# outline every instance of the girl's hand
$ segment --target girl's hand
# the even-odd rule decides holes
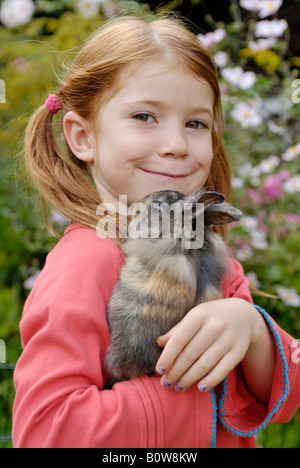
[[[178,391],[183,391],[199,380],[198,389],[203,392],[211,389],[223,381],[231,371],[244,359],[247,354],[253,355],[252,348],[269,334],[264,320],[253,305],[242,299],[236,298],[229,298],[209,302],[196,306],[185,316],[181,322],[157,340],[158,346],[165,347],[156,365],[157,373],[163,375],[161,382],[163,387],[168,388],[173,387]]]

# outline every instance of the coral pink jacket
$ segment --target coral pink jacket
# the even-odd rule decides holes
[[[43,270],[37,280],[25,306],[20,326],[23,350],[15,371],[15,383],[16,393],[13,417],[13,441],[15,447],[49,447],[158,448],[245,447],[255,447],[254,435],[271,422],[288,422],[297,409],[300,401],[300,379],[299,366],[293,357],[299,352],[292,337],[279,328],[266,313],[258,308],[265,318],[273,334],[278,352],[273,388],[268,407],[261,403],[248,391],[239,365],[225,380],[222,385],[207,393],[200,393],[195,385],[183,393],[161,388],[159,376],[145,377],[116,384],[112,390],[102,390],[107,377],[102,365],[104,355],[110,339],[106,315],[109,300],[124,260],[123,254],[113,241],[99,238],[95,232],[79,225],[72,225],[67,228],[64,236],[48,256]],[[232,270],[223,281],[224,297],[240,297],[252,302],[248,287],[248,282],[239,263],[231,260]]]

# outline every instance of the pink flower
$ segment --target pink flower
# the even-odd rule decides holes
[[[262,188],[265,198],[267,202],[271,202],[281,198],[283,192],[282,191],[281,180],[277,177],[279,176],[270,176],[266,178],[264,185]]]
[[[266,210],[262,210],[258,213],[257,217],[259,222],[259,231],[264,232],[262,233],[267,233],[269,232],[269,228],[264,222],[267,216],[267,214]]]
[[[266,234],[269,233],[269,228],[266,224],[262,223],[260,223],[259,226],[259,230],[264,233]]]
[[[280,172],[279,170],[278,176],[280,181],[288,180],[290,178],[290,174],[288,170],[281,170]]]
[[[297,214],[291,213],[287,213],[285,217],[287,222],[296,224],[300,222],[300,218]]]
[[[248,189],[247,192],[247,197],[253,202],[254,206],[261,206],[262,202],[262,199],[258,191],[254,189]]]
[[[21,56],[17,58],[13,61],[13,63],[18,71],[22,72],[26,72],[28,70],[29,66],[25,58]]]

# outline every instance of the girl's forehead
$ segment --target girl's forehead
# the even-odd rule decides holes
[[[164,59],[153,59],[134,64],[127,65],[121,73],[120,78],[124,86],[129,82],[135,80],[135,81],[142,78],[146,78],[153,79],[161,77],[167,74],[170,75],[172,74],[177,75],[180,73],[184,73],[191,76],[197,81],[206,82],[201,76],[197,76],[184,64],[179,62],[172,58],[168,59],[162,58]]]
[[[141,92],[149,95],[158,93],[161,94],[162,88],[171,90],[173,88],[177,88],[183,94],[203,91],[209,101],[213,99],[213,92],[211,86],[203,77],[195,75],[186,65],[179,63],[174,60],[164,60],[154,59],[136,64],[130,65],[125,68],[120,75],[117,87],[117,93],[126,94],[137,94]]]

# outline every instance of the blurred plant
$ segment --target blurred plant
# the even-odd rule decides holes
[[[234,256],[242,262],[252,287],[280,296],[278,300],[261,297],[255,299],[277,320],[280,325],[296,337],[300,337],[300,321],[299,317],[300,297],[299,279],[300,271],[300,186],[299,166],[300,146],[300,119],[299,104],[291,97],[296,94],[294,83],[298,83],[300,58],[292,56],[289,50],[290,32],[286,20],[279,20],[276,16],[283,0],[231,0],[232,21],[228,24],[216,23],[209,14],[205,18],[211,30],[208,34],[197,36],[211,50],[219,67],[225,122],[224,140],[232,166],[234,204],[243,210],[244,216],[241,222],[230,229],[229,238]],[[24,175],[21,158],[17,159],[18,176],[15,183],[15,155],[22,150],[22,135],[29,116],[56,87],[57,62],[55,58],[57,50],[72,60],[78,46],[106,20],[117,13],[153,15],[149,7],[138,3],[113,0],[3,0],[0,4],[0,78],[6,83],[6,103],[0,103],[0,135],[1,145],[0,168],[1,177],[0,194],[0,317],[0,338],[7,342],[7,362],[15,362],[21,351],[18,326],[24,302],[45,262],[45,258],[56,242],[47,232],[40,213],[36,208],[36,198]],[[181,0],[162,3],[158,13],[180,8]],[[63,231],[67,221],[53,210],[52,216],[58,230]],[[205,4],[205,0],[191,0],[195,4]],[[294,430],[294,447],[297,442]]]
[[[4,0],[1,6],[0,13],[0,17],[1,21],[5,26],[10,27],[14,27],[26,24],[30,21],[35,10],[35,3],[31,0]]]
[[[300,333],[300,323],[296,308],[300,307],[299,288],[300,263],[299,256],[300,198],[299,151],[300,117],[299,106],[292,101],[293,82],[300,74],[294,64],[298,62],[289,51],[290,34],[287,22],[276,18],[282,0],[272,2],[239,0],[230,2],[233,21],[229,24],[215,23],[211,16],[205,17],[213,30],[207,34],[198,36],[200,41],[210,48],[219,67],[225,122],[225,143],[231,162],[233,178],[233,195],[235,204],[242,208],[244,216],[239,225],[233,226],[230,232],[230,241],[234,255],[242,261],[251,283],[269,293],[278,294],[279,300],[268,300],[268,307],[277,312],[290,332]],[[260,302],[267,303],[266,299],[256,298]],[[251,11],[247,16],[244,10]]]

